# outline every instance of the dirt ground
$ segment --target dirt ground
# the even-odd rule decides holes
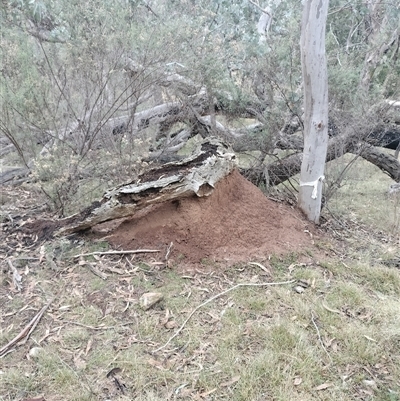
[[[53,229],[62,223],[38,201],[39,195],[22,187],[4,187],[1,196],[3,219],[0,225],[0,326],[0,345],[4,351],[1,368],[0,400],[134,400],[297,399],[392,399],[391,394],[399,394],[398,318],[400,282],[397,265],[381,264],[389,246],[397,250],[384,234],[347,221],[324,223],[332,228],[317,228],[286,203],[271,200],[236,171],[219,182],[209,198],[192,198],[148,208],[134,218],[99,225],[91,233],[52,238]],[[138,255],[94,255],[86,252],[108,251],[106,240],[116,249],[159,248],[161,253]],[[164,298],[152,308],[143,311],[139,300],[148,292],[160,292]],[[173,246],[169,260],[171,269],[166,269],[163,258],[171,242]],[[152,257],[157,263],[140,263]],[[13,338],[22,338],[15,345]]]
[[[135,217],[120,224],[107,239],[113,248],[122,249],[154,248],[165,249],[173,242],[171,260],[195,263],[206,260],[211,261],[224,261],[231,263],[246,261],[252,257],[264,258],[272,254],[281,254],[299,250],[312,245],[314,226],[305,220],[299,211],[286,204],[268,199],[258,188],[248,181],[239,172],[235,171],[218,183],[213,193],[208,197],[200,198],[196,196],[178,201],[170,202],[148,208]],[[100,232],[107,229],[107,225],[97,226],[96,232]]]
[[[112,248],[120,250],[149,249],[159,249],[162,255],[166,254],[168,247],[172,244],[169,260],[172,265],[177,265],[182,262],[192,265],[202,262],[224,262],[228,265],[253,259],[264,260],[270,256],[302,251],[313,246],[315,238],[322,234],[312,223],[308,222],[298,210],[284,202],[268,199],[263,192],[243,177],[237,170],[218,182],[211,196],[200,198],[196,196],[149,207],[139,212],[132,218],[104,223],[94,227],[89,235],[102,238],[109,242]],[[42,241],[51,241],[53,231],[62,225],[63,220],[52,218],[36,204],[35,195],[19,188],[8,188],[2,194],[8,198],[3,207],[14,215],[13,221],[4,221],[2,225],[3,231],[1,249],[7,254],[20,245],[36,248]]]

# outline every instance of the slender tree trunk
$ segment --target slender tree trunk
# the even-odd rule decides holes
[[[304,92],[304,150],[300,178],[299,207],[311,221],[318,223],[321,209],[322,185],[328,141],[328,93],[327,70],[325,51],[325,34],[328,4],[328,0],[305,0],[303,14],[301,38],[300,42]]]

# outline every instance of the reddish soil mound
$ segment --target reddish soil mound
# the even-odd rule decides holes
[[[152,248],[165,249],[173,241],[172,259],[176,261],[182,258],[187,262],[198,263],[203,259],[233,262],[249,260],[250,257],[264,258],[272,254],[280,254],[310,246],[312,242],[309,234],[303,230],[313,230],[313,225],[305,220],[299,212],[287,205],[269,200],[259,189],[244,178],[236,170],[218,183],[213,193],[208,197],[203,198],[193,197],[149,207],[134,218],[125,221],[107,238],[113,246],[122,249]]]

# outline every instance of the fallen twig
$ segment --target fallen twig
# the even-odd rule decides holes
[[[269,274],[271,274],[271,273],[265,266],[260,263],[256,262],[249,262],[249,265],[256,266],[263,270],[265,272]]]
[[[85,328],[92,330],[106,330],[115,329],[115,326],[96,326],[98,327],[83,324],[78,322],[70,321],[66,321],[68,320],[62,322],[64,323],[71,324]]]
[[[341,315],[344,314],[340,311],[335,309],[333,309],[329,307],[323,303],[320,304],[324,307],[324,310],[325,308],[328,312],[329,311],[333,313],[336,313]]]
[[[290,281],[280,282],[258,283],[240,283],[222,292],[217,294],[198,306],[194,309],[192,311],[183,323],[164,345],[160,347],[152,352],[155,353],[166,347],[183,329],[188,322],[197,311],[204,306],[216,299],[240,287],[248,287],[255,286],[253,287],[269,286],[289,284],[295,282],[295,280],[288,280]]]
[[[169,264],[169,258],[171,251],[173,247],[173,242],[171,242],[167,249],[165,257],[165,261],[167,268]]]
[[[80,260],[79,265],[84,266],[88,266],[89,270],[94,274],[104,280],[108,279],[108,275],[103,272],[102,272],[95,266],[89,263],[86,263],[85,261],[81,261]]]
[[[156,253],[161,251],[159,250],[140,249],[138,250],[118,251],[106,251],[104,252],[98,251],[90,253],[79,254],[74,256],[74,258],[80,257],[83,256],[104,255],[117,255],[121,254],[123,255],[128,254],[147,253]]]
[[[317,332],[318,337],[320,342],[323,349],[327,355],[331,363],[332,362],[333,362],[331,357],[326,348],[324,345],[323,341],[321,337],[319,329],[315,321],[313,312],[311,312],[311,319],[314,326]]]
[[[3,347],[0,350],[0,357],[4,356],[6,353],[10,352],[13,347],[14,347],[25,338],[24,343],[27,341],[30,335],[34,330],[45,312],[53,301],[53,299],[51,299],[34,317],[16,337]]]

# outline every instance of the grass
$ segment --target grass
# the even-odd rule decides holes
[[[382,266],[368,266],[357,260],[346,267],[334,259],[324,266],[312,265],[288,269],[296,257],[288,255],[287,259],[281,258],[273,270],[273,281],[293,279],[306,281],[310,284],[301,295],[293,290],[293,285],[270,287],[243,287],[215,300],[199,310],[182,331],[168,346],[153,355],[152,351],[167,341],[191,310],[212,296],[235,283],[253,280],[261,271],[255,266],[214,267],[212,271],[186,274],[168,270],[154,271],[151,276],[139,270],[122,279],[114,275],[102,280],[86,269],[63,270],[51,287],[58,297],[27,343],[2,359],[0,400],[12,400],[44,395],[48,400],[69,399],[73,400],[122,399],[152,400],[177,399],[229,399],[234,401],[267,399],[280,400],[350,400],[355,399],[396,400],[400,392],[400,325],[398,318],[400,287],[400,271]],[[164,301],[152,309],[143,312],[134,301],[143,292],[155,288],[166,295]],[[12,327],[6,336],[2,335],[2,344],[16,334],[28,317],[22,312],[21,316],[6,316],[4,327]],[[118,381],[124,385],[122,391],[107,374],[114,367],[121,368]],[[43,348],[37,357],[27,359],[28,350],[35,345]],[[31,302],[38,305],[44,300],[42,290],[32,294]],[[32,280],[44,280],[50,271],[43,269]],[[166,328],[166,321],[177,323],[172,329]],[[128,292],[132,303],[127,307],[125,299]],[[15,308],[16,302],[9,304],[6,312]],[[64,291],[67,284],[76,291]],[[15,294],[16,300],[25,294]],[[57,263],[70,263],[68,259]]]
[[[305,250],[304,254],[270,255],[268,265],[271,275],[254,265],[221,266],[207,260],[196,270],[185,271],[185,259],[172,269],[156,269],[136,259],[130,260],[137,268],[133,270],[126,260],[113,256],[84,258],[108,276],[105,280],[97,276],[85,265],[81,265],[72,257],[76,254],[108,249],[105,243],[88,243],[60,240],[46,243],[41,260],[30,260],[18,266],[24,273],[22,293],[13,292],[6,276],[0,287],[1,318],[0,347],[9,342],[50,298],[55,299],[27,342],[0,359],[0,401],[11,401],[43,396],[47,401],[108,399],[149,401],[190,399],[243,401],[252,400],[346,400],[400,401],[400,270],[383,264],[398,252],[395,234],[391,225],[391,202],[385,195],[386,182],[368,168],[366,173],[372,177],[368,185],[362,182],[359,170],[349,175],[344,185],[329,205],[335,216],[328,225],[328,234],[317,242],[315,249]],[[201,307],[172,341],[158,352],[153,351],[167,343],[192,310],[215,295],[239,283],[281,282],[293,279],[293,285],[241,287]],[[153,308],[145,311],[139,308],[138,300],[142,294],[151,291],[163,292],[165,298]],[[37,356],[30,356],[29,352],[34,346],[41,349]],[[299,282],[305,288],[301,294],[293,289]],[[111,271],[107,267],[117,267],[122,273]]]
[[[394,182],[389,177],[384,175],[378,167],[359,158],[350,169],[345,176],[340,188],[329,202],[328,207],[334,214],[343,218],[350,219],[364,223],[368,226],[398,235],[400,232],[399,218],[400,212],[398,197],[388,196],[388,187]],[[347,155],[327,164],[327,175],[329,179],[337,176],[346,165],[354,156]]]

